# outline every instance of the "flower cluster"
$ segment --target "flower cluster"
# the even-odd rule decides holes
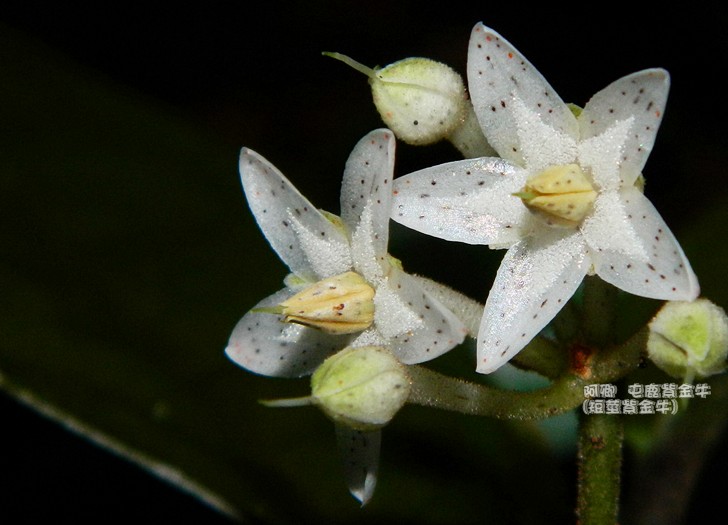
[[[649,69],[620,78],[596,94],[581,108],[564,103],[534,67],[502,36],[480,23],[473,28],[468,55],[468,96],[456,73],[444,65],[424,59],[408,59],[374,71],[338,54],[332,54],[368,75],[377,107],[390,129],[373,130],[356,144],[344,168],[339,216],[316,209],[271,163],[250,149],[241,150],[240,173],[248,204],[268,242],[291,271],[284,288],[258,303],[234,328],[226,352],[231,361],[256,374],[284,377],[312,376],[312,396],[268,403],[279,406],[316,404],[334,421],[346,460],[350,491],[365,504],[374,491],[381,429],[410,398],[413,382],[407,366],[429,361],[460,345],[468,333],[477,337],[477,372],[492,373],[519,353],[563,308],[587,275],[593,275],[631,294],[662,300],[691,302],[700,295],[696,276],[668,226],[645,196],[642,172],[660,124],[669,89],[669,76],[663,69]],[[389,218],[412,229],[448,240],[507,249],[484,306],[476,306],[479,328],[461,318],[456,296],[404,271],[400,262],[387,254]],[[447,137],[467,158],[394,178],[395,133],[399,139],[420,145]],[[699,352],[725,356],[703,345]]]
[[[296,377],[312,374],[329,357],[347,348],[376,347],[392,353],[400,363],[413,364],[433,359],[461,343],[467,332],[462,322],[401,269],[399,262],[387,254],[389,221],[391,208],[395,140],[391,130],[374,130],[358,142],[347,161],[342,182],[340,217],[318,210],[269,162],[252,150],[242,149],[240,160],[240,170],[244,191],[252,212],[271,245],[292,273],[285,280],[286,287],[263,300],[241,319],[232,333],[226,352],[229,358],[249,371],[267,376]],[[352,483],[352,492],[364,502],[371,496],[377,455],[374,451],[364,464],[368,474]],[[350,440],[346,427],[339,430],[340,439]],[[351,432],[360,433],[361,429],[352,427]]]

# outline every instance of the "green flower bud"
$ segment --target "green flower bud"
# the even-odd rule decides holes
[[[342,61],[368,76],[372,91],[374,103],[383,121],[395,134],[401,140],[412,145],[428,145],[447,138],[464,123],[468,114],[468,99],[462,77],[447,65],[427,58],[406,58],[380,69],[371,69],[342,54],[336,53],[323,53]]]
[[[313,403],[317,405],[334,421],[362,431],[371,431],[386,425],[406,402],[411,388],[411,381],[405,366],[401,363],[385,348],[372,346],[347,348],[328,358],[313,374],[311,383]]]
[[[650,359],[660,368],[674,377],[690,381],[694,378],[702,378],[722,372],[726,369],[726,358],[728,354],[728,318],[724,310],[706,299],[698,299],[691,302],[674,301],[666,303],[649,324],[650,331],[647,346]]]

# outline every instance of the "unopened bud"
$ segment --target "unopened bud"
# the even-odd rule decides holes
[[[330,334],[347,334],[366,330],[374,321],[374,289],[356,272],[346,272],[341,274],[322,280],[302,290],[277,306],[258,308],[257,312],[278,314],[284,316],[284,322],[294,323],[319,329]]]
[[[449,137],[466,120],[468,99],[462,77],[447,65],[427,58],[406,58],[379,69],[371,69],[342,54],[336,53],[323,53],[344,62],[368,76],[372,91],[374,103],[384,122],[400,140],[412,145],[428,145]]]
[[[520,197],[527,206],[542,213],[551,220],[561,225],[574,226],[578,225],[589,212],[596,198],[597,193],[578,165],[574,164],[569,164],[550,167],[529,180],[522,192],[514,195]]]
[[[702,378],[722,372],[726,369],[726,358],[728,354],[728,318],[724,310],[707,299],[698,299],[691,302],[674,301],[666,303],[649,324],[650,331],[647,346],[650,359],[661,369],[674,377],[683,379]]]
[[[354,348],[347,348],[328,358],[312,375],[312,400],[334,421],[348,426],[357,430],[370,431],[386,425],[406,402],[411,388],[411,382],[405,366],[385,348],[374,346],[366,346]]]

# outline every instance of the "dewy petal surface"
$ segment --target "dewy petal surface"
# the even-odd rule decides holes
[[[665,222],[647,198],[635,188],[629,188],[621,191],[621,200],[635,236],[647,255],[647,259],[631,256],[619,250],[613,249],[592,250],[592,257],[597,274],[603,279],[623,290],[636,295],[663,300],[694,300],[700,293],[698,281],[683,251]],[[594,236],[587,230],[586,239],[591,246]]]
[[[474,244],[512,244],[521,238],[520,228],[530,215],[521,200],[511,195],[522,189],[528,175],[526,171],[498,158],[480,158],[448,163],[415,172],[395,180],[392,213],[393,220],[415,230],[443,239]]]
[[[478,356],[477,371],[481,373],[493,372],[512,358],[542,329],[547,325],[572,296],[585,276],[589,265],[589,259],[586,255],[586,246],[582,237],[578,232],[566,233],[562,230],[550,230],[539,236],[526,239],[511,247],[507,252],[500,266],[486,303],[477,342]]]
[[[310,244],[301,243],[301,231],[307,231],[312,237],[331,241],[336,246],[348,246],[348,241],[343,233],[339,230],[298,191],[282,173],[263,157],[250,149],[242,148],[239,165],[242,184],[250,208],[260,228],[271,245],[281,259],[294,273],[307,280],[314,281],[321,277],[311,264],[306,249]],[[297,227],[293,226],[295,220]]]
[[[624,186],[632,186],[643,168],[655,142],[655,137],[663,116],[669,90],[670,80],[668,72],[662,69],[648,69],[625,76],[614,82],[593,96],[585,106],[578,119],[582,140],[602,134],[617,121],[633,119],[633,124],[623,146],[619,167],[620,177]]]
[[[257,313],[250,310],[237,324],[229,340],[225,353],[233,362],[250,371],[262,375],[278,377],[297,377],[309,375],[329,356],[346,346],[351,337],[347,335],[333,335],[299,325],[282,322],[283,316],[267,313]],[[258,303],[255,308],[278,305],[294,294],[291,290],[283,289]]]
[[[516,99],[522,101],[524,107],[538,115],[540,122],[553,129],[556,133],[575,141],[578,137],[578,125],[573,114],[546,80],[527,59],[497,32],[479,23],[473,28],[469,45],[467,72],[470,94],[477,117],[488,141],[502,157],[522,166],[526,165],[522,150],[523,133],[519,131],[519,127],[512,102]]]

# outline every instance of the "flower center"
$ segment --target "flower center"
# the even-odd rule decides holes
[[[514,195],[522,199],[525,205],[531,209],[543,215],[549,224],[575,227],[582,221],[589,212],[598,194],[577,164],[568,164],[550,167],[527,181],[524,190]]]
[[[283,321],[316,328],[331,334],[347,334],[362,331],[370,326],[374,319],[374,289],[357,273],[349,271],[320,281],[306,288],[275,307],[257,309],[258,312],[279,314],[284,316]]]

